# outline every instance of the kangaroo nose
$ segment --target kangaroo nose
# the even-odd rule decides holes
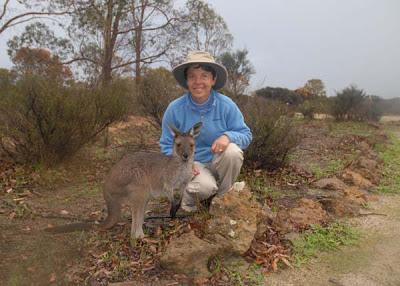
[[[189,157],[187,153],[183,153],[183,155],[182,155],[184,159],[188,159],[188,157]]]

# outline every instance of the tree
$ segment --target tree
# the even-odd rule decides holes
[[[337,92],[336,97],[333,98],[332,115],[338,120],[351,120],[356,121],[371,120],[378,121],[382,113],[379,108],[379,104],[380,98],[376,96],[368,95],[362,89],[358,89],[356,86],[352,85],[339,92]]]
[[[53,1],[45,0],[47,1],[37,0],[19,0],[15,1],[11,0],[5,0],[4,4],[0,8],[0,35],[6,30],[21,23],[25,23],[32,20],[49,16],[56,16],[65,15],[71,12],[72,7],[74,2],[73,0],[59,0]]]
[[[305,94],[307,94],[313,97],[325,97],[326,95],[325,87],[323,82],[319,79],[311,79],[307,81],[303,88],[304,95]]]
[[[12,59],[18,51],[23,48],[27,48],[44,49],[50,50],[53,54],[57,55],[61,60],[67,59],[70,55],[72,51],[72,44],[70,40],[62,37],[56,36],[54,32],[44,23],[39,22],[34,22],[34,23],[27,25],[24,30],[20,35],[16,35],[7,42],[8,48],[7,53]]]
[[[0,68],[0,91],[6,90],[15,84],[16,79],[16,75],[14,71],[2,68]]]
[[[302,103],[304,99],[293,91],[285,88],[275,87],[266,87],[255,91],[256,96],[263,97],[267,99],[280,101],[288,105],[298,105]]]
[[[228,76],[228,80],[226,88],[236,96],[243,94],[245,90],[249,85],[250,77],[254,73],[254,69],[251,63],[247,58],[248,52],[245,48],[242,50],[238,50],[235,52],[226,52],[221,55],[218,60],[227,68]]]
[[[173,7],[173,0],[138,0],[136,1],[131,1],[130,30],[133,34],[132,46],[134,51],[134,59],[132,62],[134,65],[135,77],[138,87],[142,72],[142,67],[160,61],[173,46],[176,40],[175,34],[174,33],[175,29],[174,25],[176,24],[178,19],[177,12]]]
[[[186,55],[189,50],[204,50],[217,57],[232,46],[233,38],[224,19],[208,4],[202,0],[188,0],[185,5],[185,9],[180,16],[180,25],[175,29],[179,30],[178,33],[176,44],[172,53],[169,53],[169,57],[171,65],[176,65],[177,63],[182,61],[182,55]]]
[[[48,80],[59,82],[65,82],[72,78],[72,73],[70,69],[62,64],[57,56],[53,56],[48,50],[44,49],[38,49],[22,48],[17,51],[12,59],[15,65],[14,69],[20,77],[31,76],[40,76]]]

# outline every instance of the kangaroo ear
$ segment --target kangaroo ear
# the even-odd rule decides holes
[[[189,134],[193,136],[194,138],[198,136],[200,132],[200,130],[203,124],[202,122],[199,122],[195,124],[194,125],[190,130]]]
[[[171,124],[169,125],[168,126],[170,131],[173,136],[176,137],[182,133],[173,125]]]

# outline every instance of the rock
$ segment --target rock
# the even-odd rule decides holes
[[[241,191],[243,190],[245,186],[245,182],[243,181],[239,181],[241,182],[235,182],[232,187],[235,191]]]
[[[351,168],[354,172],[358,173],[373,183],[373,184],[378,185],[382,176],[382,171],[378,168],[379,164],[377,160],[375,159],[371,159],[364,156],[360,156],[351,166]]]
[[[350,202],[355,204],[362,205],[366,203],[367,202],[367,198],[366,194],[361,191],[358,187],[350,187],[344,190],[343,189],[344,199]]]
[[[367,197],[366,196],[368,202],[374,202],[379,201],[380,198],[379,195],[373,194],[368,194]]]
[[[358,214],[360,209],[360,206],[356,204],[350,203],[350,202],[343,199],[333,198],[329,198],[331,199],[325,199],[320,201],[326,211],[332,214],[336,217],[338,217],[353,216]]]
[[[203,240],[199,238],[191,231],[180,236],[180,237],[173,239],[167,248],[166,252],[160,257],[160,265],[165,269],[171,270],[177,273],[182,273],[194,277],[209,277],[208,264],[209,259],[215,256],[223,249],[222,247]]]
[[[352,216],[359,214],[360,208],[363,205],[367,202],[368,196],[361,190],[357,187],[353,186],[354,187],[349,187],[339,192],[335,195],[325,198],[320,201],[326,211],[332,214],[337,217]]]
[[[378,157],[377,153],[376,153],[368,143],[364,141],[363,141],[358,144],[358,148],[360,149],[362,154],[367,157],[371,159],[377,159]]]
[[[216,256],[230,257],[244,254],[250,247],[253,240],[256,235],[265,232],[265,223],[271,221],[272,213],[266,209],[263,210],[257,202],[253,201],[251,192],[246,188],[233,188],[221,197],[217,197],[213,199],[210,209],[211,218],[206,221],[200,238],[195,235],[194,231],[184,234],[177,238],[173,239],[160,259],[160,263],[163,268],[187,275],[199,279],[210,276],[208,268],[209,260]]]
[[[251,199],[252,194],[247,187],[238,192],[234,187],[232,190],[220,197],[216,197],[213,201],[210,209],[210,213],[214,217],[207,221],[206,234],[207,240],[216,241],[217,239],[225,245],[229,245],[230,252],[238,254],[243,254],[248,250],[257,231],[257,222],[266,219],[266,214],[263,215],[260,205]],[[221,239],[225,241],[223,243]]]
[[[373,171],[371,170],[376,170],[376,169],[378,165],[377,161],[370,159],[367,158],[363,156],[357,160],[357,166],[363,168],[367,169]]]
[[[347,188],[348,187],[344,182],[339,179],[335,178],[324,178],[314,182],[314,186],[321,189],[338,190],[343,190]]]
[[[370,181],[358,173],[349,169],[346,169],[342,175],[342,176],[346,183],[347,182],[360,188],[366,189],[367,190],[374,186],[373,185]]]
[[[303,198],[299,200],[297,207],[290,209],[285,209],[279,210],[273,223],[274,226],[282,233],[286,233],[294,231],[308,228],[311,224],[321,224],[327,222],[328,218],[326,211],[322,207],[320,203],[309,199]]]

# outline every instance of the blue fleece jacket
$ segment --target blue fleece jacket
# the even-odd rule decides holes
[[[190,91],[170,103],[165,112],[162,123],[162,132],[160,140],[161,152],[167,155],[172,155],[173,137],[168,126],[172,124],[179,130],[186,133],[194,124],[201,121],[203,124],[199,135],[196,139],[196,147],[195,160],[204,163],[211,162],[213,155],[211,148],[212,144],[217,138],[224,134],[228,136],[231,142],[237,144],[242,150],[248,147],[252,139],[252,134],[248,126],[245,124],[243,115],[236,104],[228,97],[221,94],[216,91],[212,90],[209,98],[207,102],[201,105],[195,104],[192,100]]]

